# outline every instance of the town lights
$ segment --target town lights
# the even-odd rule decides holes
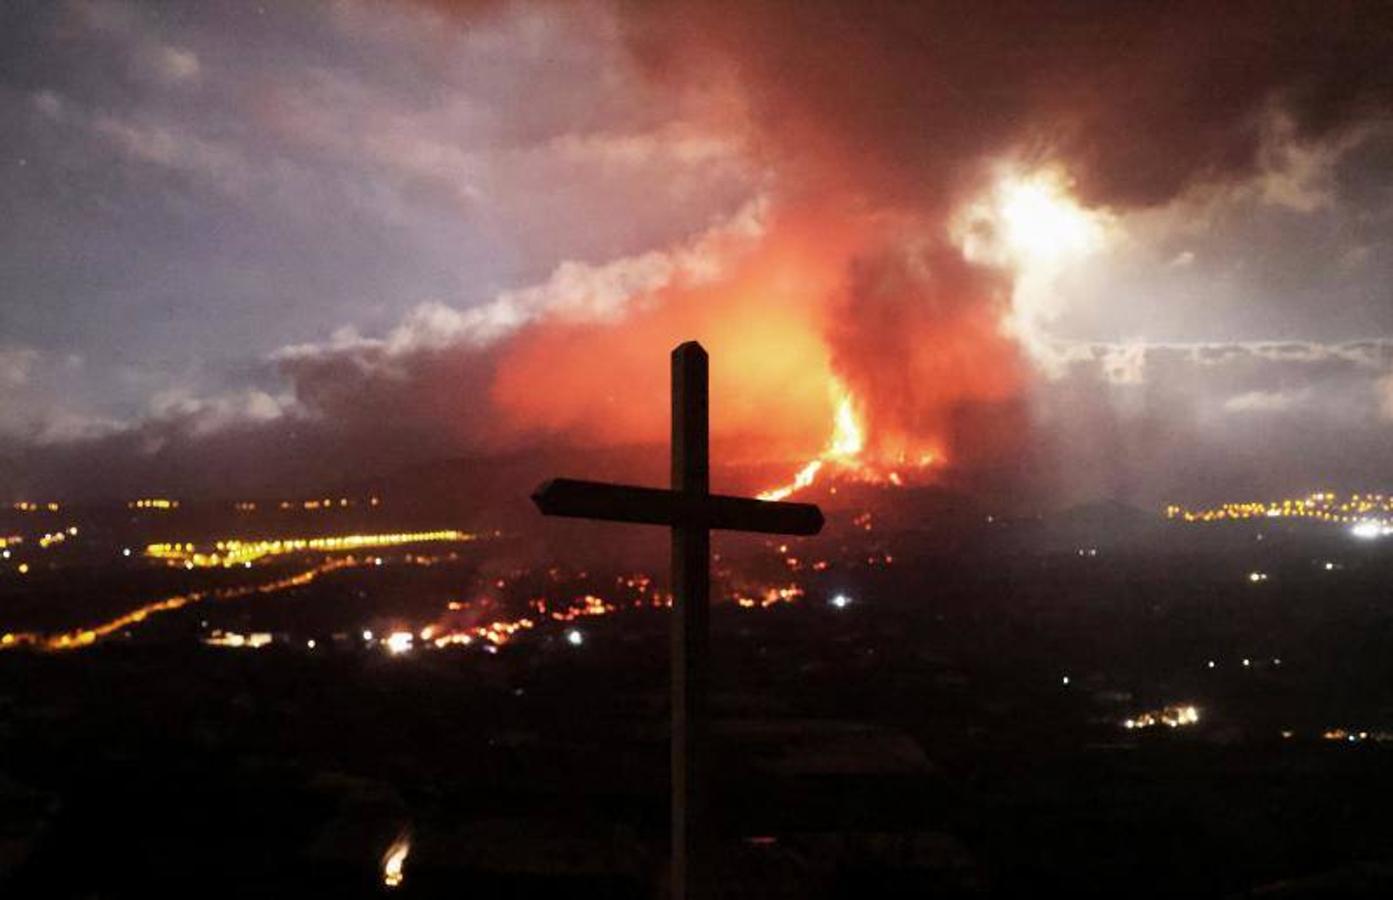
[[[1175,704],[1156,710],[1148,711],[1124,720],[1121,724],[1127,731],[1162,726],[1174,729],[1198,724],[1200,717],[1200,712],[1196,706],[1188,704]]]
[[[436,530],[434,531],[381,534],[331,536],[312,538],[269,539],[256,541],[226,540],[216,542],[210,552],[198,550],[193,543],[161,543],[148,545],[145,551],[147,557],[187,568],[231,567],[274,556],[306,552],[352,552],[358,550],[400,546],[414,543],[469,542],[477,539],[476,535],[456,530]],[[383,565],[382,557],[372,557],[372,565]]]
[[[1372,540],[1393,535],[1393,497],[1380,494],[1359,494],[1343,496],[1328,492],[1320,492],[1301,497],[1264,502],[1232,502],[1209,508],[1189,509],[1173,504],[1164,508],[1166,518],[1192,523],[1208,523],[1259,518],[1276,519],[1302,519],[1329,524],[1349,526],[1350,535],[1362,540]]]

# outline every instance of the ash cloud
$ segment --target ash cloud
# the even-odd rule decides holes
[[[1072,392],[1034,370],[998,328],[1011,274],[970,265],[946,242],[946,224],[966,200],[982,193],[1002,166],[1061,168],[1084,204],[1123,215],[1250,183],[1270,201],[1310,213],[1325,197],[1304,187],[1311,178],[1273,178],[1274,160],[1310,170],[1325,146],[1349,147],[1362,129],[1389,119],[1393,72],[1387,58],[1393,20],[1366,4],[1285,6],[1278,16],[1269,4],[991,3],[966,7],[950,3],[678,2],[634,5],[628,36],[653,75],[679,91],[692,81],[734,80],[753,146],[777,173],[784,193],[837,196],[847,208],[895,223],[856,252],[828,313],[827,337],[836,370],[857,390],[881,438],[941,441],[968,466],[1017,454],[1035,476],[1078,492],[1144,494],[1184,471],[1131,448],[1186,445],[1216,456],[1266,436],[1250,424],[1237,429],[1197,411],[1237,388],[1283,394],[1309,378],[1308,398],[1349,388],[1343,381],[1324,380],[1325,368],[1360,350],[1353,345],[1338,347],[1335,360],[1312,345],[1212,347],[1168,368],[1169,348],[1144,349],[1130,362],[1112,351],[1090,371],[1071,373]],[[1317,415],[1306,443],[1274,441],[1271,450],[1343,472],[1352,455],[1322,453],[1321,428],[1375,436],[1384,425],[1362,405],[1360,415]],[[1077,477],[1100,452],[1117,474],[1090,487]],[[1200,378],[1205,353],[1239,355],[1222,377]],[[953,421],[997,421],[988,441],[956,433]],[[1055,447],[1052,463],[1029,450],[1032,442]],[[1120,397],[1131,381],[1151,400]],[[1378,470],[1375,454],[1350,471]],[[1121,411],[1140,402],[1144,415]]]
[[[954,460],[960,455],[970,465],[988,463],[985,452],[1002,457],[1023,449],[1012,442],[996,448],[964,432],[963,414],[976,406],[1020,422],[1011,402],[1019,396],[1026,365],[1000,324],[1009,306],[1009,283],[1001,274],[969,264],[955,248],[935,243],[924,246],[898,246],[853,259],[842,290],[830,301],[827,334],[835,369],[842,373],[853,395],[859,399],[872,451],[888,458],[914,458],[919,451]]]
[[[1260,161],[1268,112],[1280,108],[1300,140],[1318,139],[1369,117],[1386,115],[1393,84],[1386,52],[1393,26],[1374,4],[1287,4],[1279,12],[1264,3],[1186,3],[1154,4],[1001,2],[964,7],[960,4],[777,0],[676,2],[633,5],[633,41],[656,75],[679,82],[729,66],[751,108],[750,119],[764,126],[762,145],[797,168],[811,156],[824,184],[845,176],[859,189],[922,209],[943,209],[983,174],[983,165],[1004,151],[1035,160],[1064,159],[1089,204],[1136,206],[1161,204],[1201,180],[1231,181],[1253,173]]]

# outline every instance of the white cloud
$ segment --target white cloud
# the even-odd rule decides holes
[[[177,84],[197,81],[201,74],[202,68],[199,56],[190,49],[169,45],[151,45],[146,52],[146,57],[151,68],[158,78],[168,83]]]
[[[160,32],[168,30],[159,20],[137,4],[107,0],[78,0],[69,4],[75,19],[91,33],[117,44],[136,65],[139,70],[167,83],[177,83],[196,80],[202,71],[198,55],[187,47],[165,43],[159,37]]]
[[[261,390],[249,389],[202,396],[180,389],[169,389],[156,394],[151,398],[146,422],[174,428],[177,432],[196,438],[206,437],[237,426],[266,424],[288,416],[298,415],[300,411],[293,397],[287,394],[273,395]]]
[[[1367,136],[1366,132],[1355,130],[1320,143],[1304,142],[1296,136],[1294,125],[1283,115],[1275,114],[1270,117],[1266,137],[1261,152],[1261,167],[1250,188],[1261,202],[1301,213],[1309,213],[1332,206],[1334,202],[1334,171],[1339,159]]]
[[[113,419],[84,411],[74,395],[81,392],[79,379],[84,369],[84,359],[80,354],[44,351],[29,347],[0,348],[0,438],[9,438],[40,445],[82,440],[104,436],[119,428],[120,424]]]
[[[1393,373],[1381,379],[1378,383],[1381,401],[1380,412],[1385,420],[1393,422]]]
[[[1224,401],[1223,408],[1227,413],[1278,413],[1291,411],[1305,402],[1310,397],[1310,391],[1302,389],[1293,391],[1273,390],[1254,390],[1233,396]]]
[[[1044,372],[1053,379],[1069,374],[1071,366],[1082,363],[1096,364],[1111,382],[1121,384],[1144,383],[1147,367],[1162,359],[1182,361],[1198,369],[1261,364],[1304,364],[1309,367],[1324,365],[1376,372],[1393,370],[1393,339],[1374,339],[1337,342],[1295,341],[1221,341],[1199,342],[1135,341],[1118,342],[1051,339],[1042,342]]]
[[[0,349],[0,388],[16,388],[28,383],[32,371],[39,358],[39,352],[31,348],[11,348],[9,349]]]
[[[99,415],[91,415],[65,410],[51,410],[31,430],[29,438],[34,444],[41,447],[92,442],[127,432],[132,428],[130,423]]]
[[[65,109],[62,98],[52,90],[43,90],[33,94],[33,101],[35,108],[48,118],[55,121],[62,121]]]
[[[1102,362],[1102,370],[1106,379],[1113,384],[1122,385],[1133,385],[1145,382],[1147,357],[1145,344],[1127,344],[1108,348]]]
[[[573,322],[614,322],[630,312],[636,302],[668,286],[704,284],[718,277],[731,255],[744,251],[763,231],[764,204],[756,201],[690,241],[669,249],[620,258],[600,265],[567,260],[556,267],[545,281],[525,288],[503,291],[484,304],[462,309],[436,301],[420,304],[382,338],[363,337],[351,326],[338,329],[327,342],[287,346],[273,354],[272,361],[294,364],[326,357],[354,357],[362,368],[390,367],[393,361],[415,354],[461,346],[481,349],[500,341],[528,324],[545,319]]]
[[[127,155],[140,161],[195,175],[214,185],[224,193],[236,196],[243,195],[258,178],[258,171],[240,150],[228,144],[208,140],[177,126],[139,122],[108,115],[100,115],[91,121],[90,127]]]
[[[549,147],[564,159],[583,162],[596,162],[606,165],[644,165],[656,162],[683,165],[695,165],[730,160],[740,154],[739,144],[728,137],[711,135],[696,131],[679,123],[644,132],[614,132],[567,133],[550,140]]]

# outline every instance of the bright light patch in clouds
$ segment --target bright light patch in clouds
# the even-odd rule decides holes
[[[1302,390],[1288,392],[1255,390],[1246,392],[1230,398],[1224,402],[1224,409],[1229,412],[1240,413],[1277,413],[1289,411],[1307,399],[1310,393]]]
[[[1106,232],[1103,215],[1083,209],[1068,193],[1060,177],[1044,173],[1028,177],[1007,179],[996,187],[993,207],[1000,224],[1001,240],[1009,255],[1022,265],[1060,266],[1097,251],[1103,244]]]
[[[1088,256],[1103,247],[1108,236],[1109,218],[1100,212],[1086,209],[1071,195],[1066,177],[1057,171],[1047,169],[1029,173],[1006,170],[999,174],[983,196],[967,204],[957,217],[954,228],[957,239],[969,259],[986,264],[1008,266],[1021,270],[1039,267],[1056,270]]]
[[[1004,326],[1023,343],[1037,363],[1049,368],[1054,362],[1047,350],[1048,327],[1066,307],[1069,295],[1057,286],[1062,275],[1105,249],[1117,230],[1112,217],[1104,212],[1086,209],[1071,195],[1065,174],[1051,168],[1025,174],[1007,169],[1000,174],[983,197],[967,205],[959,215],[953,229],[967,259],[1010,270],[1014,277],[1011,312]]]

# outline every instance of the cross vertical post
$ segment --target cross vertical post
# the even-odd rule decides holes
[[[710,530],[718,529],[770,534],[813,535],[825,524],[821,509],[811,504],[778,502],[710,493],[708,355],[697,342],[686,342],[672,351],[671,487],[666,489],[558,478],[542,483],[531,497],[543,515],[668,526],[672,534],[671,717],[671,899],[704,900],[713,890],[711,805],[709,777],[710,581]]]
[[[671,752],[672,804],[671,895],[674,900],[688,900],[703,891],[709,826],[702,806],[708,801],[704,781],[708,739],[707,700],[709,673],[710,538],[707,523],[676,523],[672,529],[673,626],[671,630]],[[709,495],[709,413],[708,358],[704,349],[695,341],[681,344],[671,354],[671,489],[688,498]]]

